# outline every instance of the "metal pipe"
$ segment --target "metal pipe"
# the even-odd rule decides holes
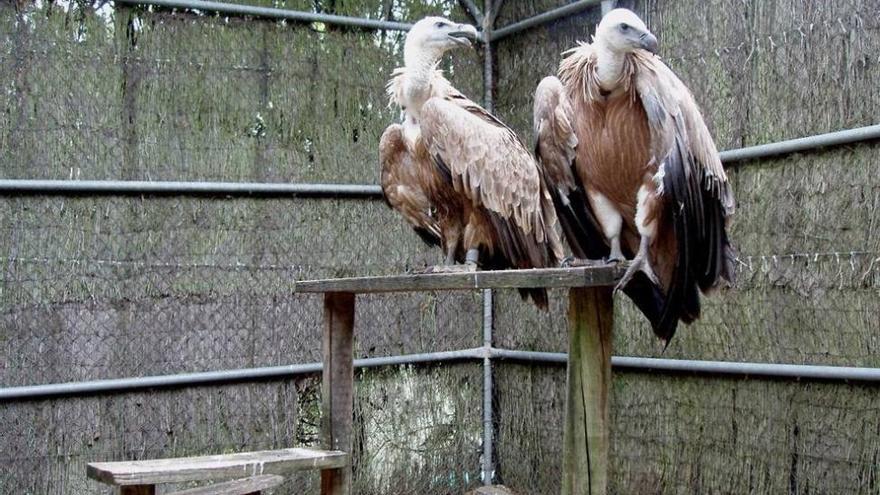
[[[0,388],[0,401],[48,399],[53,397],[89,395],[99,393],[128,392],[143,389],[217,384],[285,378],[298,375],[320,373],[323,368],[322,362],[293,365],[229,370],[131,378],[127,378]],[[360,359],[353,360],[355,368],[360,368],[483,359],[488,355],[484,348],[473,348],[463,350]]]
[[[485,0],[484,7],[487,14],[484,17],[482,25],[483,29],[482,33],[484,42],[483,47],[484,59],[483,74],[484,90],[483,105],[489,113],[494,113],[494,96],[493,92],[494,78],[494,66],[491,40],[494,32],[491,24],[493,19],[491,7],[491,0]]]
[[[0,194],[57,195],[164,195],[193,196],[274,197],[338,197],[381,198],[382,194],[381,187],[377,185],[348,184],[297,184],[275,183],[221,182],[132,181],[54,180],[0,180]]]
[[[337,15],[247,5],[198,0],[116,0],[117,3],[135,5],[150,5],[169,8],[187,9],[237,15],[243,15],[263,18],[278,19],[300,22],[319,22],[329,24],[370,29],[408,31],[413,24]]]
[[[572,15],[587,9],[601,4],[601,0],[581,0],[572,3],[529,18],[492,31],[490,41],[494,42],[525,30],[545,24],[566,16]]]
[[[737,162],[813,150],[824,147],[837,146],[872,140],[880,140],[880,124],[810,136],[801,138],[725,151],[720,152],[722,162],[727,163]]]
[[[473,0],[460,0],[460,4],[464,7],[477,25],[483,25],[484,16]]]
[[[493,344],[493,329],[494,323],[493,292],[490,288],[482,291],[483,299],[483,347],[486,353],[482,363],[483,371],[483,448],[481,468],[482,479],[483,485],[491,485],[494,480],[494,420],[493,397],[493,381],[492,362],[489,353]],[[484,83],[484,106],[490,113],[494,113],[494,96],[493,92],[494,76],[494,67],[491,41],[495,16],[493,8],[493,0],[484,0],[484,17],[482,21],[484,47],[484,65],[483,69]]]
[[[870,368],[831,366],[737,362],[686,360],[614,356],[611,364],[616,370],[641,372],[657,371],[728,376],[744,376],[779,379],[802,379],[826,381],[850,381],[874,383],[880,383],[880,368]],[[491,358],[534,363],[563,364],[567,363],[567,354],[557,353],[493,349],[489,351]]]
[[[320,362],[294,365],[118,379],[0,388],[0,401],[44,399],[61,396],[76,396],[115,392],[125,392],[153,388],[190,386],[277,379],[304,374],[318,373],[323,369]],[[613,367],[618,370],[639,372],[656,371],[727,376],[744,376],[777,379],[798,379],[824,381],[839,381],[867,383],[880,383],[880,368],[730,362],[665,359],[614,356],[612,360]],[[359,359],[354,362],[356,368],[463,361],[481,361],[498,359],[528,363],[567,364],[567,353],[525,351],[480,347],[461,350],[419,354]]]
[[[511,350],[505,349],[491,348],[489,351],[490,357],[494,359],[502,359],[520,362],[542,363],[549,364],[567,364],[567,353],[562,353],[529,351]]]
[[[492,347],[494,318],[493,307],[493,291],[486,288],[483,292],[483,347],[485,354],[482,365],[483,369],[483,435],[482,480],[484,485],[491,485],[494,480],[494,432],[493,379],[491,351]]]
[[[493,0],[493,8],[492,17],[493,15],[492,21],[493,29],[497,19],[500,14],[504,4],[504,0]]]

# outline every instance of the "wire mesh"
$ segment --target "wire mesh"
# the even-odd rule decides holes
[[[614,380],[611,416],[611,493],[847,493],[868,494],[876,492],[878,467],[876,414],[878,410],[876,387],[688,377],[676,377],[635,374],[617,374]],[[498,443],[500,479],[518,493],[542,494],[559,493],[562,476],[561,455],[565,373],[562,367],[541,368],[506,364],[498,375]]]
[[[0,171],[3,178],[262,181],[271,182],[376,182],[375,144],[385,127],[399,116],[388,106],[384,86],[392,70],[401,63],[404,32],[360,30],[318,23],[302,25],[152,8],[121,7],[85,2],[40,3],[2,3],[0,62],[7,68],[0,76],[0,102],[5,108],[0,157],[6,165]],[[362,2],[275,2],[279,7],[313,9],[334,13],[406,20],[440,12],[465,22],[466,14],[452,1],[423,3],[414,1]],[[477,52],[460,52],[454,67],[447,60],[445,67],[456,74],[456,83],[473,95],[482,87]]]
[[[623,296],[616,301],[614,351],[618,355],[712,360],[878,367],[879,326],[878,281],[876,142],[738,165],[729,171],[739,205],[730,230],[739,255],[737,285],[705,299],[702,318],[692,326],[682,326],[667,350],[654,338],[646,321]],[[612,493],[873,493],[878,487],[878,432],[875,419],[880,402],[874,387],[628,374],[616,374],[612,394]],[[721,150],[877,123],[878,67],[877,2],[799,2],[776,0],[757,2],[648,0],[616,2],[637,12],[660,40],[660,54],[692,91]],[[496,372],[499,479],[518,493],[558,493],[562,470],[560,464],[565,375],[561,367],[537,368],[504,363]],[[524,136],[531,136],[531,97],[539,79],[554,73],[562,53],[580,40],[588,40],[600,11],[595,8],[499,42],[496,105],[499,115]],[[564,294],[555,293],[549,315],[519,304],[515,295],[502,293],[497,296],[495,345],[502,348],[563,352],[566,348]],[[498,24],[502,26],[568,2],[552,1],[506,2]]]
[[[314,24],[300,25],[150,8],[118,8],[108,4],[5,2],[0,3],[0,64],[9,70],[0,71],[0,174],[5,178],[348,182],[371,183],[376,181],[375,146],[383,127],[398,117],[386,105],[384,82],[400,60],[403,35]],[[0,199],[2,281],[0,296],[0,385],[10,386],[320,362],[321,298],[291,294],[295,279],[399,272],[435,263],[440,254],[427,250],[381,202],[340,200],[78,197],[29,197]],[[289,380],[6,403],[0,410],[0,450],[11,467],[0,474],[0,493],[111,493],[110,489],[85,477],[85,464],[91,461],[154,458],[297,446],[318,446],[320,390],[317,375]],[[479,481],[480,373],[476,366],[360,371],[356,404],[355,483],[357,493],[438,493],[461,492]],[[356,357],[372,357],[477,347],[480,343],[481,302],[477,294],[362,297],[358,305]],[[438,9],[464,21],[455,3],[371,2],[320,5],[301,1],[276,6],[408,21]],[[318,481],[313,475],[295,477],[273,493],[317,493]],[[479,64],[475,55],[462,54],[455,68]],[[457,78],[462,87],[480,82],[480,75]]]
[[[4,250],[14,256],[3,257],[4,279],[0,295],[4,310],[0,319],[8,330],[2,343],[6,359],[0,378],[7,386],[265,366],[320,361],[321,300],[319,296],[292,294],[293,280],[370,273],[379,274],[421,267],[439,255],[426,249],[380,202],[309,200],[262,200],[149,199],[142,202],[123,198],[27,198],[0,201],[0,209],[17,213],[3,216]],[[480,346],[481,304],[478,294],[442,293],[362,297],[358,306],[356,358],[462,349]],[[400,231],[393,236],[374,236],[372,223],[379,217]],[[323,219],[332,215],[343,227],[342,232],[326,229]],[[32,253],[40,257],[21,256],[16,253]]]
[[[375,144],[384,127],[398,116],[386,106],[383,84],[400,59],[403,35],[172,11],[79,3],[1,2],[0,12],[0,139],[0,178],[376,182]],[[381,202],[356,200],[36,197],[0,199],[0,385],[11,386],[320,361],[320,299],[290,293],[294,279],[396,273],[439,261],[439,252],[425,248]],[[741,205],[731,233],[739,249],[738,285],[706,300],[702,321],[682,329],[665,353],[639,314],[623,299],[616,305],[615,354],[636,356],[879,367],[878,274],[876,143],[860,145],[739,166],[731,175]],[[876,493],[880,476],[879,396],[868,386],[626,374],[616,375],[612,397],[612,486],[615,493]],[[663,56],[693,90],[722,149],[874,123],[878,103],[878,2],[709,1],[618,2],[641,13],[661,40]],[[10,468],[0,473],[0,493],[110,493],[84,476],[85,462],[214,453],[318,444],[320,389],[315,375],[291,380],[8,403],[0,407],[0,451]],[[359,371],[355,416],[355,493],[462,493],[480,482],[482,373],[477,363]],[[495,363],[496,479],[522,494],[559,492],[564,380],[562,368]],[[478,293],[363,297],[357,305],[356,358],[471,348],[481,345],[481,304]],[[532,92],[540,77],[553,73],[561,52],[588,35],[599,14],[595,9],[504,40],[496,48],[496,105],[502,118],[529,137]],[[546,315],[520,302],[515,292],[495,295],[495,346],[514,349],[565,351],[565,295],[556,290]],[[376,1],[317,2],[296,0],[273,6],[405,21],[440,12],[465,22],[467,15],[454,2]],[[483,93],[477,52],[443,63],[457,86],[474,98]],[[550,0],[505,2],[499,26],[562,4]],[[315,477],[292,478],[277,493],[317,492]]]

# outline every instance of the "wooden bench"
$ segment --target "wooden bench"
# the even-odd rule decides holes
[[[346,470],[350,463],[348,454],[340,451],[320,450],[299,448],[236,453],[232,454],[134,461],[88,463],[87,472],[89,477],[108,484],[120,487],[122,495],[154,495],[156,484],[216,480],[247,477],[233,481],[177,492],[177,495],[232,495],[253,494],[278,485],[283,481],[281,474],[308,469],[320,469],[322,474]]]
[[[214,484],[171,493],[166,495],[260,495],[262,491],[278,486],[285,481],[283,477],[275,475],[261,475],[227,482]]]

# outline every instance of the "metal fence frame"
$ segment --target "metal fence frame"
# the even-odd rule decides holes
[[[382,198],[380,186],[367,184],[299,184],[227,182],[20,180],[0,180],[0,195],[125,196],[188,196],[286,198],[350,198],[370,200]],[[285,378],[298,375],[321,373],[321,362],[282,366],[52,384],[0,388],[0,402],[21,401],[63,397],[129,392],[144,389],[193,386]],[[462,350],[361,359],[354,361],[357,368],[468,361],[481,362],[483,369],[483,449],[482,463],[483,483],[490,484],[494,478],[493,445],[494,432],[493,389],[493,361],[502,360],[548,365],[567,363],[567,354],[500,349],[493,347],[493,293],[486,289],[483,293],[483,343],[481,347]],[[695,374],[724,377],[748,377],[880,384],[880,368],[872,368],[661,359],[634,357],[612,357],[612,365],[618,371]],[[483,11],[471,0],[459,0],[472,18],[483,28],[480,38],[483,43],[484,61],[484,106],[493,112],[494,70],[492,44],[517,34],[594,7],[601,7],[604,13],[615,5],[613,0],[580,0],[495,30],[494,22],[504,0],[485,0]],[[408,31],[412,24],[381,20],[199,0],[117,0],[117,5],[135,5],[310,23],[322,23],[374,30]],[[743,162],[819,150],[823,148],[880,140],[880,124],[720,152],[725,165],[742,166]]]

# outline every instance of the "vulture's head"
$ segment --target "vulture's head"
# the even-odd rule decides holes
[[[603,17],[596,30],[595,41],[601,43],[611,51],[622,54],[628,53],[638,49],[643,49],[656,54],[658,49],[658,42],[656,37],[649,31],[644,23],[636,14],[629,10],[620,8],[612,10]]]
[[[406,59],[423,58],[427,57],[433,59],[440,58],[446,51],[456,48],[471,46],[478,38],[477,30],[474,26],[467,24],[459,24],[442,17],[427,17],[415,23],[407,35],[404,51]]]

